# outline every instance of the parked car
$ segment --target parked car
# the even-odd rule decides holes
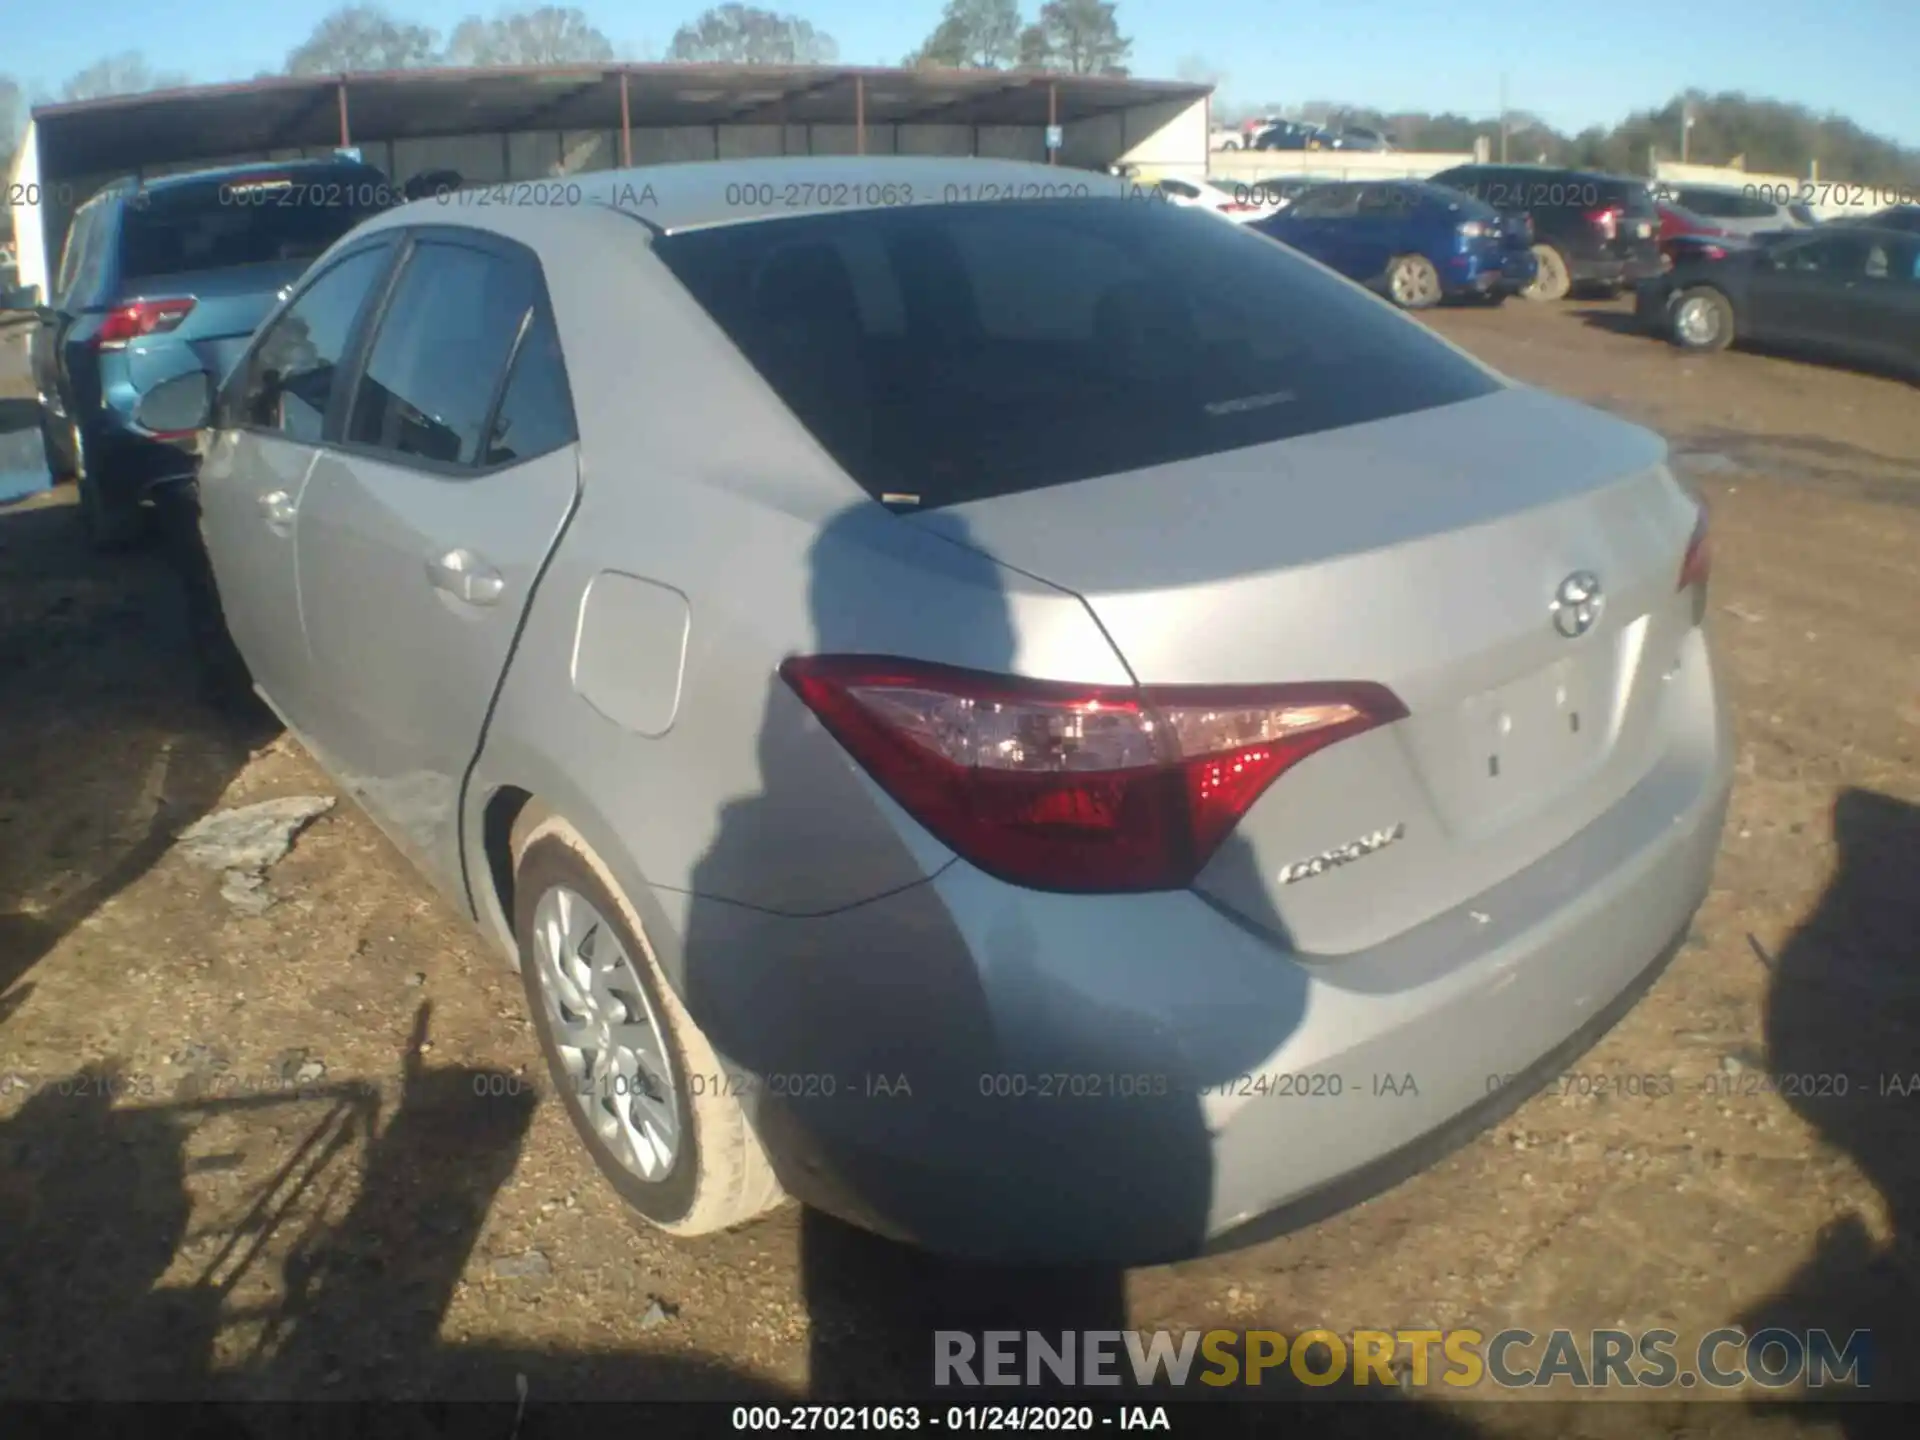
[[[1579,286],[1616,294],[1663,269],[1657,232],[1659,219],[1648,182],[1634,178],[1543,166],[1468,164],[1433,175],[1432,182],[1472,194],[1505,214],[1527,213],[1534,227],[1538,280],[1525,293],[1528,299],[1558,300]]]
[[[1254,138],[1252,148],[1258,150],[1313,151],[1332,148],[1332,136],[1319,126],[1293,121],[1279,121],[1260,130]]]
[[[1670,201],[1656,200],[1656,207],[1659,217],[1658,241],[1664,264],[1670,268],[1677,254],[1700,242],[1720,242],[1728,240],[1735,233]]]
[[[1849,220],[1844,223],[1861,225],[1870,228],[1895,231],[1912,234],[1920,233],[1920,204],[1900,204],[1869,214],[1857,220]]]
[[[1292,203],[1309,190],[1319,185],[1329,183],[1323,176],[1267,175],[1252,181],[1249,187],[1255,196],[1271,210],[1279,210]]]
[[[1508,218],[1462,192],[1415,181],[1380,181],[1360,183],[1333,183],[1314,187],[1281,211],[1252,223],[1264,234],[1293,247],[1354,280],[1380,290],[1404,309],[1423,309],[1449,298],[1473,297],[1498,302],[1532,284],[1537,272],[1525,217]]]
[[[1269,1212],[1380,1186],[1519,1102],[1620,1016],[1680,942],[1707,888],[1731,785],[1732,743],[1706,630],[1706,521],[1647,430],[1503,377],[1284,247],[1178,208],[1106,197],[971,204],[920,198],[1049,184],[1049,168],[956,158],[820,158],[670,165],[582,178],[582,205],[396,209],[337,244],[268,320],[209,408],[206,381],[176,380],[162,424],[207,423],[203,526],[239,649],[288,725],[518,967],[554,1088],[604,1176],[635,1211],[679,1236],[715,1232],[793,1196],[899,1239],[975,1258],[1116,1265],[1187,1256]],[[913,194],[906,206],[784,208],[791,191]]]
[[[1769,186],[1734,187],[1692,184],[1669,185],[1663,182],[1657,188],[1658,195],[1733,232],[1751,234],[1809,228],[1819,225],[1819,221],[1809,206],[1798,202],[1783,202],[1768,198]]]
[[[1809,234],[1765,237],[1741,246],[1717,246],[1680,257],[1670,273],[1642,287],[1636,306],[1638,313],[1686,350],[1715,351],[1741,341],[1800,347],[1846,359],[1882,364],[1920,374],[1920,236],[1856,226],[1834,226]]]
[[[1223,127],[1216,127],[1209,133],[1209,149],[1213,151],[1236,151],[1242,149],[1246,142],[1244,134],[1239,130]]]
[[[1373,152],[1391,151],[1395,147],[1390,137],[1367,127],[1341,125],[1330,128],[1328,149]]]
[[[1144,171],[1138,178],[1140,184],[1151,188],[1174,205],[1201,209],[1239,223],[1248,223],[1275,212],[1279,208],[1278,199],[1260,187],[1246,184],[1228,185],[1204,179],[1176,176],[1157,176]]]
[[[71,222],[51,296],[43,306],[37,292],[9,297],[15,308],[35,310],[40,322],[31,339],[31,365],[39,403],[38,422],[48,469],[56,479],[77,479],[82,519],[91,540],[103,549],[124,545],[141,532],[144,493],[152,483],[179,475],[183,464],[175,443],[142,430],[131,418],[143,393],[164,379],[200,367],[219,373],[243,349],[257,324],[310,262],[363,219],[389,206],[397,197],[378,168],[347,160],[316,160],[225,168],[109,184],[78,208]]]

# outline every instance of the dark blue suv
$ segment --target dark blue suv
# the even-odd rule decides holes
[[[91,541],[103,549],[124,545],[140,534],[147,489],[193,468],[172,437],[145,431],[132,418],[140,396],[162,381],[198,368],[222,377],[289,285],[329,246],[362,220],[403,198],[380,170],[343,156],[335,159],[251,165],[111,183],[79,208],[69,229],[51,298],[37,309],[40,324],[32,339],[32,367],[40,404],[39,421],[48,468],[56,480],[72,477],[79,483],[81,515]]]

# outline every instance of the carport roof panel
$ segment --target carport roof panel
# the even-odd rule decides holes
[[[330,145],[340,139],[339,96],[344,86],[351,136],[370,141],[524,130],[618,130],[622,76],[627,80],[629,118],[634,128],[749,123],[853,124],[856,113],[856,81],[863,81],[867,123],[939,123],[1030,126],[1048,123],[1050,85],[1056,121],[1064,123],[1155,102],[1200,100],[1211,87],[1187,83],[1013,71],[738,65],[634,65],[622,66],[412,70],[335,76],[268,78],[242,84],[194,87],[35,108],[44,176],[122,172],[146,165],[273,149]]]

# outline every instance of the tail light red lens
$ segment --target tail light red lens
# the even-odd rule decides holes
[[[1707,511],[1702,505],[1682,562],[1677,588],[1682,591],[1695,586],[1704,587],[1710,578],[1711,566],[1711,552]]]
[[[1618,206],[1588,211],[1586,217],[1599,231],[1604,240],[1611,241],[1617,238],[1619,221],[1622,211]]]
[[[1300,760],[1338,741],[1404,717],[1407,709],[1385,686],[1364,682],[1242,687],[1093,687],[1028,680],[886,657],[825,656],[789,659],[781,676],[877,784],[939,840],[981,870],[1011,883],[1052,892],[1133,892],[1182,888],[1190,882],[1268,786]]]
[[[107,313],[95,338],[95,348],[102,350],[123,350],[128,342],[152,334],[164,333],[178,327],[194,309],[196,302],[190,298],[138,300],[116,308]]]

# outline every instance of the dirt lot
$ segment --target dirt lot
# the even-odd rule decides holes
[[[195,701],[175,598],[154,556],[107,564],[85,557],[65,492],[0,510],[0,1084],[0,1395],[512,1396],[518,1374],[536,1397],[910,1394],[925,1384],[931,1327],[1330,1327],[1669,1327],[1690,1338],[1729,1322],[1875,1330],[1878,1390],[1914,1389],[1915,1307],[1920,1300],[1920,1095],[1883,1094],[1883,1077],[1920,1073],[1920,412],[1907,383],[1740,353],[1693,359],[1624,332],[1619,306],[1441,312],[1436,327],[1510,373],[1630,415],[1666,432],[1714,506],[1714,618],[1739,715],[1739,781],[1716,882],[1689,945],[1649,997],[1569,1076],[1436,1169],[1315,1228],[1225,1257],[1125,1275],[1009,1276],[945,1266],[791,1212],[714,1241],[682,1245],[634,1229],[590,1168],[555,1101],[500,1096],[539,1068],[517,981],[346,803],[316,821],[269,877],[274,907],[249,916],[170,842],[193,818],[226,804],[334,790],[291,744],[221,721]],[[1423,1410],[1421,1434],[1867,1433],[1862,1422],[1737,1403],[1661,1413],[1588,1405],[1576,1417],[1515,1404]]]

